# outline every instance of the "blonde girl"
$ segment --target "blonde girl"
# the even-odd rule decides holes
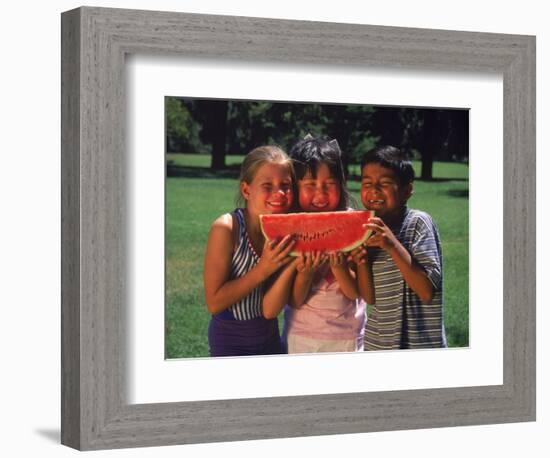
[[[281,306],[271,304],[266,292],[269,283],[274,281],[275,275],[284,271],[291,273],[293,269],[281,269],[292,261],[289,255],[294,242],[288,236],[278,242],[266,243],[260,228],[260,214],[285,213],[293,206],[294,173],[291,161],[281,149],[275,146],[261,146],[251,151],[245,158],[241,167],[238,204],[244,204],[230,213],[222,215],[213,222],[208,238],[204,264],[204,288],[207,308],[212,315],[209,326],[208,335],[211,356],[265,355],[281,353],[280,336],[276,316]],[[277,283],[271,287],[277,289]]]

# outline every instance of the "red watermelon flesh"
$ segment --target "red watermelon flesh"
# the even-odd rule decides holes
[[[269,240],[279,240],[289,234],[293,234],[296,242],[292,254],[296,256],[299,252],[318,251],[330,252],[335,251],[351,251],[369,238],[371,231],[362,227],[374,215],[374,211],[339,211],[337,212],[299,213],[261,215],[260,220],[263,234]]]

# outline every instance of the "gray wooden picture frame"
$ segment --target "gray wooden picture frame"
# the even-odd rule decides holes
[[[85,7],[62,13],[62,443],[81,450],[318,435],[528,421],[535,418],[535,37],[511,35],[281,20]],[[126,402],[126,306],[127,249],[126,234],[125,56],[135,53],[248,60],[277,63],[308,63],[456,71],[491,72],[503,75],[504,95],[504,300],[503,385],[451,388],[134,405]]]

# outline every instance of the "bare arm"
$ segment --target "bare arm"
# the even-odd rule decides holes
[[[419,297],[424,304],[429,304],[433,300],[434,288],[426,273],[419,265],[415,263],[409,252],[405,249],[401,243],[397,242],[396,246],[392,249],[389,252],[396,265],[400,270],[406,282],[410,287]]]
[[[301,307],[307,299],[310,291],[316,269],[322,265],[326,259],[319,251],[315,253],[301,253],[296,266],[297,272],[296,277],[294,282],[290,299],[290,305],[296,308]]]
[[[283,308],[289,301],[289,297],[290,293],[296,273],[296,259],[280,271],[264,295],[262,303],[262,310],[263,316],[267,319],[276,318]]]
[[[313,273],[298,272],[293,285],[291,298],[290,302],[291,306],[298,308],[303,305],[310,291],[313,278]]]
[[[360,297],[355,279],[351,275],[350,270],[347,264],[346,257],[340,252],[336,253],[331,253],[329,257],[331,269],[338,283],[343,294],[349,299],[354,300]]]
[[[259,269],[255,268],[242,277],[229,281],[230,270],[233,251],[232,216],[228,214],[220,217],[213,223],[208,238],[204,262],[204,286],[207,308],[210,313],[215,314],[224,310],[248,294],[263,281],[268,277]]]
[[[381,219],[376,217],[369,219],[370,223],[364,226],[371,229],[376,232],[366,241],[367,246],[375,246],[386,250],[390,255],[403,276],[404,280],[409,286],[418,296],[423,303],[428,304],[433,300],[434,288],[426,273],[414,260],[410,254],[406,249],[397,239],[390,229],[385,225]]]
[[[204,266],[204,286],[206,302],[208,311],[213,314],[219,313],[249,294],[254,289],[282,266],[289,261],[285,260],[286,256],[292,247],[292,243],[286,244],[289,240],[285,239],[278,244],[273,246],[266,243],[259,263],[243,276],[229,281],[229,279],[233,249],[232,220],[231,215],[227,214],[217,219],[213,224],[210,231],[207,244]]]
[[[357,281],[360,296],[369,304],[374,304],[376,299],[375,296],[375,291],[371,264],[368,261],[367,249],[362,245],[351,252],[351,257],[355,263],[356,267]]]

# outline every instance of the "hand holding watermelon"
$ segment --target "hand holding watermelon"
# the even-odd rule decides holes
[[[358,247],[351,251],[348,257],[348,262],[352,262],[356,264],[357,265],[367,264],[368,261],[367,252],[366,248],[364,244],[362,244],[358,246]]]
[[[257,267],[266,279],[282,267],[294,259],[288,255],[290,254],[295,242],[291,234],[289,234],[279,241],[271,240],[266,240]]]
[[[334,273],[334,270],[341,270],[347,267],[347,263],[343,253],[341,252],[330,252],[329,255],[330,266]]]
[[[363,225],[363,228],[373,230],[372,234],[366,242],[366,246],[371,247],[377,247],[389,252],[394,248],[399,245],[399,243],[396,237],[388,226],[384,223],[382,219],[377,217],[369,218],[368,223]]]
[[[323,265],[327,258],[321,251],[315,251],[313,252],[300,252],[298,256],[298,260],[296,266],[297,271],[301,273],[308,274],[312,274],[322,265]]]

